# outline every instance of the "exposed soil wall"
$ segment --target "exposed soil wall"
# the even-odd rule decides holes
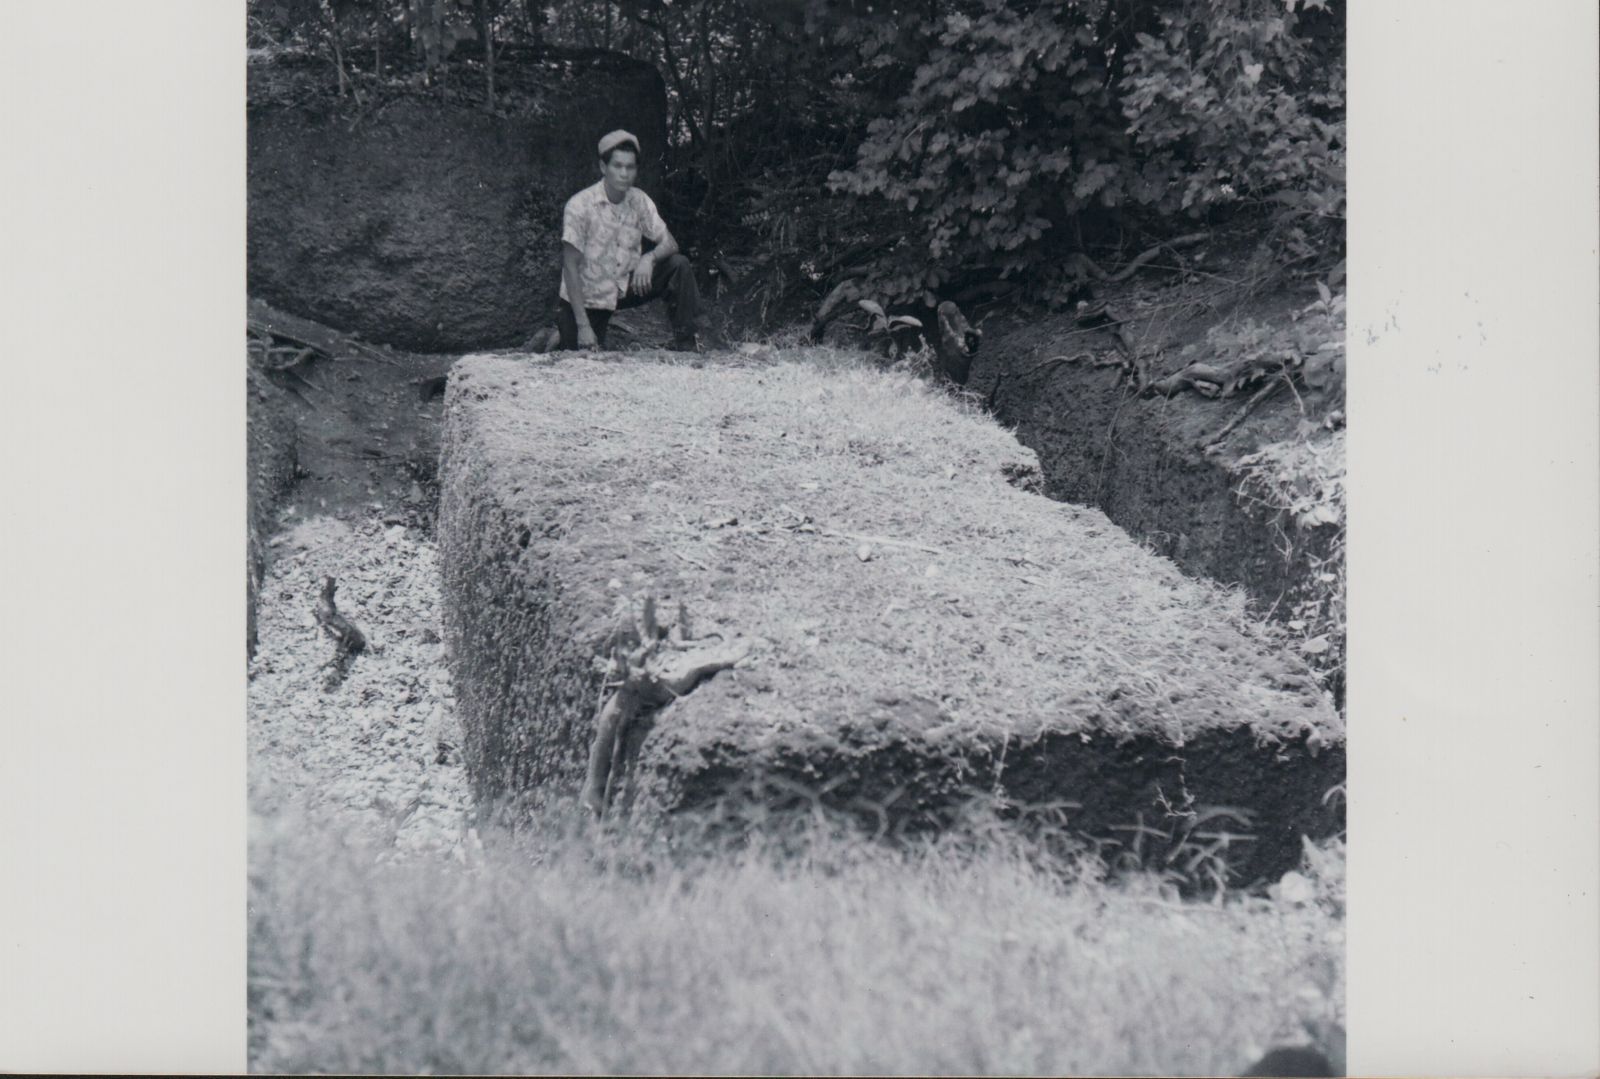
[[[598,178],[594,147],[603,132],[623,126],[644,140],[640,185],[648,191],[659,174],[659,155],[665,144],[665,90],[654,68],[619,56],[588,54],[578,58],[525,61],[516,111],[488,113],[480,105],[418,90],[398,90],[363,105],[302,93],[284,94],[270,63],[252,63],[248,135],[248,282],[250,293],[284,310],[407,349],[441,352],[516,345],[548,322],[557,286],[561,210],[568,196]]]
[[[1302,854],[1302,836],[1328,837],[1344,829],[1342,800],[1327,795],[1346,773],[1344,745],[1309,747],[1304,739],[1265,748],[1248,731],[1208,730],[1179,748],[1161,737],[1116,738],[1053,734],[1002,744],[955,759],[930,753],[906,739],[809,754],[783,753],[765,762],[760,775],[751,775],[747,750],[731,744],[709,748],[693,769],[656,776],[672,793],[671,809],[702,808],[733,791],[795,804],[798,791],[826,789],[822,803],[852,810],[887,831],[938,829],[965,798],[994,795],[1020,815],[1051,816],[1058,812],[1079,835],[1116,843],[1103,851],[1111,861],[1133,855],[1144,868],[1167,868],[1215,852],[1228,863],[1235,884],[1275,878],[1296,865]],[[635,758],[648,752],[653,722],[631,734],[630,749]]]
[[[256,618],[259,590],[267,565],[267,542],[271,535],[274,511],[280,498],[294,483],[297,467],[297,431],[283,393],[252,367],[247,369],[247,653],[253,656],[256,645]]]
[[[1301,415],[1287,390],[1268,400],[1212,454],[1203,450],[1249,395],[1213,401],[1190,393],[1172,399],[1136,397],[1117,368],[1080,363],[1046,363],[1052,357],[1084,347],[1069,316],[1043,319],[987,342],[974,361],[967,387],[988,402],[995,416],[1039,455],[1047,495],[1061,500],[1101,508],[1111,520],[1192,574],[1245,588],[1261,610],[1283,616],[1329,552],[1330,531],[1298,528],[1282,515],[1253,507],[1239,497],[1238,459],[1264,443],[1291,436]]]
[[[1274,877],[1297,864],[1300,836],[1336,832],[1343,811],[1321,797],[1344,777],[1343,724],[1301,664],[1224,593],[1186,577],[1112,527],[1098,511],[1050,502],[1005,483],[1030,457],[999,429],[914,386],[870,376],[830,377],[800,366],[688,366],[475,356],[452,370],[441,451],[440,533],[445,637],[453,656],[468,766],[480,804],[505,803],[577,786],[604,691],[597,665],[620,598],[650,591],[667,611],[684,601],[697,633],[755,640],[755,665],[722,673],[628,728],[625,793],[638,811],[676,810],[783,781],[902,829],[934,826],[974,793],[1030,803],[1066,800],[1075,828],[1122,843],[1140,820],[1166,832],[1159,856],[1202,842],[1187,832],[1211,805],[1242,811],[1225,829],[1251,836],[1227,853],[1239,880]],[[879,536],[864,553],[849,536]]]

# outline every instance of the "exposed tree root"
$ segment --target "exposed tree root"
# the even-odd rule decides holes
[[[1105,366],[1120,365],[1122,361],[1120,357],[1107,361],[1091,350],[1083,350],[1078,352],[1049,357],[1032,365],[1023,372],[1024,376],[1037,374],[1058,364],[1068,364],[1087,362],[1094,366]]]
[[[248,308],[248,327],[255,344],[252,358],[269,370],[281,370],[297,366],[316,356],[334,360],[357,355],[364,359],[395,365],[399,362],[380,349],[357,338],[306,319],[277,310],[259,299],[251,299]],[[271,357],[275,354],[293,353],[296,357],[290,363],[273,362]],[[289,342],[280,346],[277,341]]]
[[[969,375],[971,360],[981,341],[981,330],[972,327],[956,304],[948,300],[939,304],[936,311],[937,335],[934,347],[943,373],[958,385],[964,385]]]
[[[1068,265],[1080,279],[1092,278],[1105,283],[1118,283],[1129,279],[1164,249],[1173,249],[1198,243],[1210,236],[1209,232],[1199,232],[1181,236],[1158,243],[1137,255],[1119,271],[1109,273],[1100,268],[1087,254],[1078,251],[1069,257]]]
[[[857,302],[865,296],[859,280],[853,277],[847,277],[841,281],[825,296],[813,318],[808,337],[814,341],[819,341],[828,323],[845,305]]]
[[[1207,452],[1215,450],[1248,416],[1259,404],[1289,382],[1289,377],[1285,374],[1282,378],[1271,380],[1243,404],[1217,433],[1203,444],[1202,448]]]
[[[1241,390],[1257,384],[1267,378],[1279,375],[1290,377],[1303,366],[1303,358],[1296,354],[1276,357],[1250,357],[1224,365],[1194,363],[1162,379],[1150,383],[1143,392],[1147,396],[1168,396],[1189,389],[1208,397],[1217,398],[1229,397]]]
[[[676,623],[667,628],[657,622],[654,596],[646,596],[632,618],[612,634],[607,687],[611,690],[600,707],[581,801],[598,816],[609,806],[617,776],[616,764],[627,727],[642,714],[661,707],[692,690],[703,679],[744,659],[749,649],[749,641],[705,647],[689,636],[688,614],[680,601]]]
[[[327,665],[329,672],[325,685],[330,689],[343,681],[355,656],[364,651],[367,644],[365,637],[352,623],[338,612],[335,601],[336,579],[328,575],[323,581],[319,598],[314,610],[315,619],[325,633],[335,644],[335,652]]]

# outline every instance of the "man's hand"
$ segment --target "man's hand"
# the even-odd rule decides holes
[[[597,337],[592,326],[586,322],[577,325],[577,342],[579,347],[585,349],[596,349],[598,345]]]
[[[637,295],[645,295],[652,285],[655,262],[655,253],[651,251],[642,255],[632,273],[630,281],[630,291]]]

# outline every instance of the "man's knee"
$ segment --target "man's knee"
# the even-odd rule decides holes
[[[698,288],[690,260],[681,253],[675,253],[662,262],[660,285],[667,293],[683,300],[690,300],[698,295]]]

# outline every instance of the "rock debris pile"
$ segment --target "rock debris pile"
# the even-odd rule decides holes
[[[423,532],[373,516],[352,524],[328,516],[288,521],[273,541],[273,563],[261,587],[257,652],[250,666],[248,709],[252,829],[311,826],[380,845],[395,856],[430,851],[466,857],[475,844],[471,798],[461,765],[454,695],[439,634],[438,566],[435,545]],[[342,681],[327,677],[336,648],[316,622],[315,611],[323,578],[337,580],[340,611],[364,633],[368,647],[350,663]]]

